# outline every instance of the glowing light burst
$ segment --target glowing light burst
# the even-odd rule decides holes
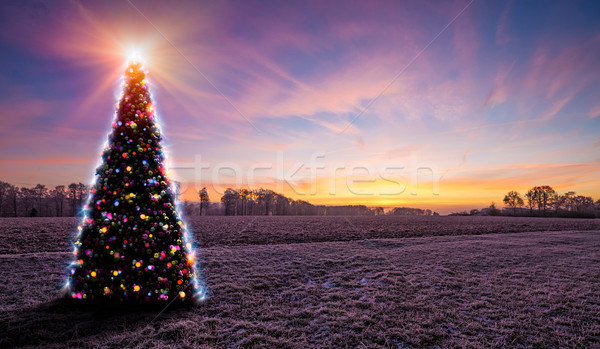
[[[136,49],[132,48],[129,52],[127,56],[129,62],[139,62],[145,65],[145,62],[142,61],[142,57],[141,56]]]
[[[147,58],[147,54],[145,53],[143,49],[135,48],[134,49],[133,47],[129,49],[125,55],[127,60],[129,64],[134,63],[138,63],[145,67],[150,67],[151,64]]]
[[[184,301],[190,300],[204,301],[209,293],[198,269],[198,254],[192,237],[179,213],[181,209],[173,182],[169,181],[167,152],[161,144],[161,129],[154,105],[150,98],[150,86],[138,52],[132,51],[126,72],[122,79],[122,88],[112,126],[103,145],[100,159],[85,206],[81,223],[78,227],[73,246],[74,261],[68,266],[69,272],[62,290],[74,299],[94,299],[105,298],[123,301],[133,300],[139,302],[168,301],[171,296]],[[150,195],[137,196],[133,191],[141,189]],[[170,250],[161,247],[172,241]],[[128,261],[134,256],[133,269]]]

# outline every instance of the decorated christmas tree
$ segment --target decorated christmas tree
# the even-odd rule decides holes
[[[161,135],[148,89],[145,70],[140,63],[130,62],[125,72],[123,91],[108,140],[102,154],[102,163],[96,170],[96,180],[91,190],[73,250],[75,260],[69,271],[67,285],[69,296],[76,299],[117,301],[139,303],[155,303],[204,299],[205,290],[196,273],[195,254],[184,224],[177,213],[176,200],[164,167],[164,155],[161,145]]]

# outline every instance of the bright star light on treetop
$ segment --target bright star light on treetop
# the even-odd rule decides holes
[[[133,48],[132,47],[127,54],[127,59],[128,63],[136,62],[140,63],[146,67],[147,63],[141,53],[137,49]]]

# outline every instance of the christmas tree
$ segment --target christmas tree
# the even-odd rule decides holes
[[[102,164],[96,169],[96,180],[91,190],[74,247],[75,260],[69,271],[67,285],[69,296],[76,299],[117,301],[139,303],[159,303],[177,300],[181,301],[200,300],[204,298],[205,290],[199,283],[195,262],[195,255],[184,224],[177,214],[174,194],[166,174],[161,143],[161,135],[148,89],[145,70],[140,63],[130,62],[125,72],[123,93],[117,108],[116,117],[106,145],[102,153]]]

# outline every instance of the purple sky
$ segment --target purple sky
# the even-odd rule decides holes
[[[363,203],[374,205],[428,207],[447,212],[460,208],[486,206],[492,201],[499,203],[507,190],[525,191],[534,185],[549,184],[560,192],[571,190],[600,199],[600,3],[591,1],[505,1],[469,1],[309,2],[290,1],[234,2],[135,1],[3,1],[0,7],[0,118],[0,179],[22,186],[67,184],[74,181],[90,182],[120,91],[120,78],[130,51],[137,51],[150,71],[152,91],[169,152],[173,178],[189,183],[186,197],[194,198],[193,189],[206,184],[215,195],[227,185],[238,185],[226,166],[237,168],[241,185],[263,186],[281,190],[292,197],[318,203]],[[199,179],[189,168],[194,161],[208,164]],[[436,182],[439,178],[439,193],[431,186],[431,171]]]

